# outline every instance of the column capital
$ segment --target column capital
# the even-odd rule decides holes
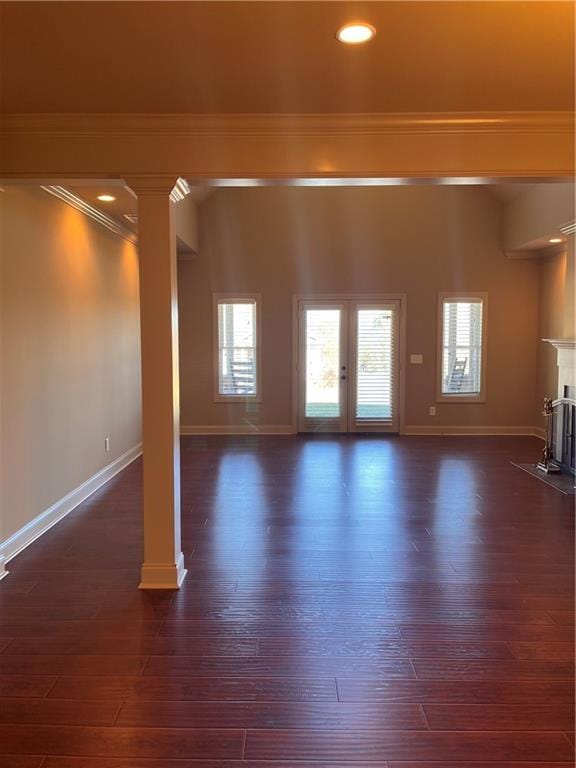
[[[173,189],[178,179],[178,175],[172,175],[136,176],[125,176],[124,181],[137,196],[142,196],[146,195],[151,196],[155,195],[162,196],[162,195],[169,196]]]

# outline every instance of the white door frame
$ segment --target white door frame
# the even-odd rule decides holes
[[[348,418],[347,429],[348,433],[361,432],[389,433],[398,434],[400,424],[399,413],[400,401],[399,397],[400,381],[399,372],[400,362],[399,358],[400,354],[399,346],[394,361],[393,370],[394,414],[393,423],[385,429],[374,424],[367,424],[362,427],[356,424],[356,409],[358,393],[357,389],[358,379],[357,373],[358,351],[358,309],[393,309],[393,337],[399,345],[400,301],[391,299],[376,301],[375,300],[350,300],[348,304],[348,336],[356,342],[348,347],[348,375],[350,391],[354,398],[354,408],[348,408]]]
[[[319,293],[295,294],[292,299],[292,428],[295,435],[299,430],[298,418],[299,410],[299,343],[299,303],[304,301],[315,302],[359,302],[373,303],[399,302],[398,353],[398,434],[404,434],[405,430],[405,346],[407,299],[406,294],[342,293]]]

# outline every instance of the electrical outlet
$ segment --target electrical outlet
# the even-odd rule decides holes
[[[105,439],[105,452],[109,452],[110,450],[110,439],[111,438],[107,437]]]
[[[430,406],[429,409],[429,416],[436,416],[436,407],[434,406]]]

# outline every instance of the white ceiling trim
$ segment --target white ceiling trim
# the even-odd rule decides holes
[[[190,187],[187,181],[182,178],[178,178],[176,183],[170,194],[170,199],[174,204],[181,201],[191,192]]]
[[[576,220],[559,227],[559,229],[563,234],[567,236],[571,235],[576,234]]]

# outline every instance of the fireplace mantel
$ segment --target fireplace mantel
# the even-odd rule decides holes
[[[571,339],[561,338],[559,339],[543,339],[543,341],[548,342],[556,348],[557,352],[558,378],[557,397],[564,397],[564,387],[572,387],[576,386],[576,339]]]
[[[576,339],[543,339],[543,341],[547,342],[553,345],[557,350],[563,349],[567,349],[576,350]]]
[[[562,338],[558,339],[543,339],[543,341],[548,342],[556,348],[557,352],[558,378],[557,397],[564,397],[564,387],[572,387],[576,386],[576,339]]]

